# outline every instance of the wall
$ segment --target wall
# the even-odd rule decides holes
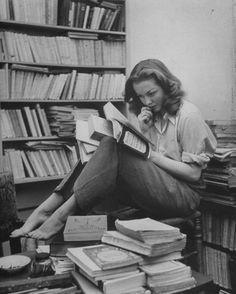
[[[180,78],[187,93],[190,101],[194,102],[201,110],[205,119],[232,119],[232,5],[231,0],[131,0],[127,0],[126,16],[127,22],[127,51],[128,73],[136,63],[142,59],[149,58],[157,58],[163,61],[176,76]]]

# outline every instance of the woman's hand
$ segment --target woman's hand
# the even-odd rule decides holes
[[[149,128],[153,125],[153,114],[150,108],[148,107],[142,107],[141,112],[138,116],[139,125],[142,132],[147,132]]]

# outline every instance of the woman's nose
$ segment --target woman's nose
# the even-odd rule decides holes
[[[149,106],[150,105],[152,104],[152,101],[149,97],[145,96],[145,105]]]

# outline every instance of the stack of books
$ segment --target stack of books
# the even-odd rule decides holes
[[[149,218],[124,221],[116,219],[115,224],[118,231],[104,231],[101,239],[102,243],[100,244],[67,249],[67,256],[75,265],[75,274],[79,284],[85,293],[91,293],[91,287],[96,290],[92,293],[118,294],[130,293],[143,294],[147,291],[154,293],[173,293],[186,290],[195,286],[196,282],[192,274],[191,268],[177,260],[182,258],[181,252],[186,243],[186,236],[180,232],[178,228],[165,224]]]
[[[111,245],[113,245],[141,254],[143,258],[142,262],[140,264],[140,270],[144,272],[146,276],[146,287],[152,291],[152,293],[172,293],[189,289],[195,286],[196,282],[192,274],[191,268],[177,260],[182,258],[181,253],[185,246],[186,242],[186,236],[180,232],[179,228],[174,227],[149,218],[141,218],[143,219],[126,220],[116,220],[115,224],[117,231],[107,231],[103,233],[102,241]]]
[[[67,105],[63,106],[50,106],[47,110],[47,115],[52,133],[53,134],[62,137],[68,137],[74,136],[75,132],[76,124],[76,120],[79,119],[86,120],[91,114],[96,115],[98,115],[98,111],[94,109],[80,109],[74,106],[70,105]]]
[[[201,194],[205,200],[210,201],[216,202],[222,204],[236,204],[236,121],[207,121],[210,127],[216,137],[217,141],[217,147],[215,153],[213,157],[209,163],[207,168],[203,171],[203,177],[205,184],[205,189],[201,193]]]
[[[151,265],[147,265],[141,266],[141,270],[146,273],[147,279],[147,286],[151,290],[153,294],[158,293],[173,293],[193,288],[197,284],[193,276],[192,277],[192,272],[190,267],[178,261],[170,260],[172,261],[168,261],[156,264]]]
[[[139,271],[139,264],[142,260],[142,257],[127,250],[105,244],[73,248],[68,248],[67,255],[75,264],[75,271],[87,279],[87,283],[89,286],[89,281],[104,293],[106,294],[125,293],[145,293],[146,278],[144,272]]]
[[[181,251],[185,248],[186,242],[186,235],[180,232],[179,228],[174,227],[157,221],[149,218],[143,218],[137,219],[124,221],[120,220],[116,220],[115,224],[117,231],[105,231],[102,237],[102,242],[129,250],[145,256],[151,259],[165,256],[168,260],[168,255],[173,256],[173,255],[181,257]]]

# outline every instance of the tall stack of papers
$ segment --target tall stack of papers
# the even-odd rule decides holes
[[[226,204],[236,204],[236,195],[235,191],[236,185],[236,121],[212,121],[207,122],[215,135],[217,140],[217,147],[213,157],[209,163],[207,168],[203,171],[203,178],[206,185],[206,188],[201,194],[206,200],[219,203]]]

